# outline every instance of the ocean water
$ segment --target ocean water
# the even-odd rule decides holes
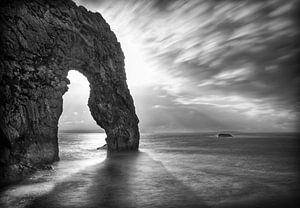
[[[292,134],[237,134],[232,138],[216,138],[213,133],[141,134],[140,153],[131,154],[125,153],[107,155],[105,150],[95,149],[105,144],[105,134],[94,133],[90,134],[65,133],[59,135],[60,161],[53,164],[53,170],[38,171],[20,183],[3,188],[0,194],[0,207],[141,207],[279,207],[300,207],[297,198],[299,198],[299,142],[298,135]]]

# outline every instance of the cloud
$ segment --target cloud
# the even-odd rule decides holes
[[[206,129],[218,127],[239,128],[246,127],[255,130],[263,128],[256,125],[254,121],[264,121],[265,130],[291,131],[295,129],[298,122],[299,107],[298,94],[298,87],[300,82],[298,57],[299,53],[299,28],[296,19],[299,9],[299,3],[295,0],[283,1],[277,0],[255,1],[251,0],[239,1],[232,0],[218,1],[190,0],[122,0],[116,1],[76,0],[77,4],[81,4],[94,11],[99,11],[109,23],[111,27],[116,34],[125,54],[125,64],[128,80],[128,84],[135,100],[142,126],[158,125],[162,128],[187,128],[188,124],[195,129]],[[197,118],[193,117],[188,113],[191,108],[196,112]],[[204,120],[211,121],[209,125],[204,124]],[[227,124],[222,127],[220,120]],[[243,122],[245,126],[238,125]],[[227,120],[221,120],[225,116]]]

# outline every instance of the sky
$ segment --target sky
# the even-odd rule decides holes
[[[299,16],[299,0],[245,0],[241,1],[233,0],[208,1],[202,0],[80,0],[75,0],[76,5],[81,5],[94,12],[99,12],[109,24],[116,35],[125,55],[125,68],[127,76],[127,82],[135,103],[137,114],[140,120],[139,126],[142,132],[165,131],[219,131],[280,132],[296,131],[299,124],[299,112],[298,87],[300,82],[299,65],[297,58],[299,54],[299,26],[296,21]],[[60,121],[60,130],[71,129],[78,125],[87,131],[99,129],[91,117],[87,104],[89,94],[88,81],[85,87],[80,86],[85,78],[75,72],[70,72],[71,87],[64,97],[64,111]],[[80,104],[84,99],[77,100],[78,96],[86,98],[85,102]],[[72,93],[73,87],[77,89]]]

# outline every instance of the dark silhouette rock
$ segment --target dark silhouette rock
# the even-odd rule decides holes
[[[228,133],[219,133],[217,136],[218,138],[223,137],[233,137],[233,135]]]
[[[67,90],[69,81],[66,77],[69,70],[77,70],[87,77],[91,89],[88,104],[92,115],[98,125],[105,129],[107,136],[106,142],[109,151],[134,151],[138,149],[139,142],[138,119],[136,115],[132,98],[127,87],[123,53],[115,35],[100,14],[91,12],[69,0],[22,0],[2,0],[0,4],[0,85],[0,127],[1,133],[0,148],[1,152],[0,177],[9,180],[14,180],[39,164],[46,164],[58,160],[58,141],[57,137],[58,125],[58,120],[62,112],[62,96]]]
[[[105,144],[102,146],[97,148],[97,150],[107,150],[107,144]]]

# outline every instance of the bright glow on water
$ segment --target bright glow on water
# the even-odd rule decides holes
[[[12,186],[1,195],[1,202],[7,207],[23,207],[32,200],[32,197],[37,197],[43,195],[52,191],[56,184],[65,180],[75,174],[89,167],[97,164],[103,162],[106,157],[106,150],[97,150],[97,148],[103,146],[105,143],[106,133],[83,133],[79,134],[67,133],[59,133],[59,153],[60,161],[56,162],[52,165],[53,170],[44,170],[38,171],[29,178],[17,185]]]

